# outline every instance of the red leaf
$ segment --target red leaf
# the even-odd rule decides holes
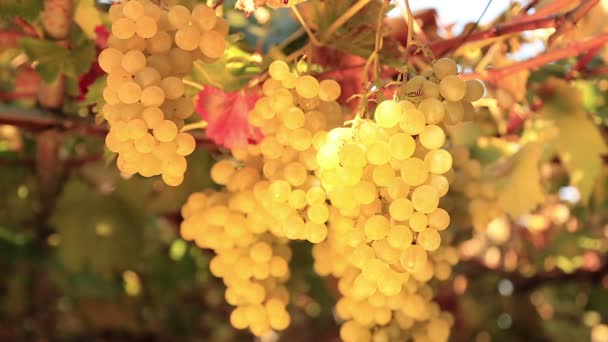
[[[247,118],[249,112],[254,106],[259,96],[256,92],[250,92],[240,91],[227,93],[217,88],[207,86],[198,94],[196,110],[208,124],[206,131],[207,136],[218,145],[229,148],[242,147],[248,144],[259,142],[262,138],[262,134],[259,129],[250,125]]]
[[[110,33],[105,25],[99,25],[95,28],[96,38],[95,42],[96,46],[100,49],[104,49],[107,48],[108,44],[108,40]]]

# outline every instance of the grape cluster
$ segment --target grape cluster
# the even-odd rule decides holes
[[[290,239],[304,239],[314,243],[322,242],[327,236],[328,207],[325,194],[313,172],[317,169],[315,141],[329,129],[343,123],[341,108],[335,101],[340,96],[340,87],[334,80],[319,81],[311,76],[297,76],[285,62],[275,61],[269,67],[271,77],[262,86],[263,96],[256,103],[248,118],[251,124],[261,129],[264,137],[258,145],[250,145],[232,149],[232,157],[217,161],[211,169],[211,177],[214,182],[225,187],[224,191],[193,194],[182,209],[181,236],[187,240],[193,240],[202,248],[212,249],[217,254],[210,263],[211,272],[224,280],[227,287],[225,300],[236,307],[231,314],[231,324],[238,329],[248,329],[258,337],[272,330],[279,331],[289,326],[290,318],[286,308],[289,298],[284,282],[289,278],[288,264],[291,252],[287,243]]]
[[[182,183],[187,164],[186,156],[192,153],[195,147],[195,140],[190,134],[180,131],[184,124],[184,120],[192,114],[194,108],[192,100],[184,95],[183,77],[190,73],[194,61],[200,59],[206,62],[213,62],[223,55],[226,44],[224,38],[228,32],[227,20],[217,17],[213,8],[203,5],[196,5],[192,11],[183,6],[172,6],[168,11],[147,0],[131,0],[120,3],[114,3],[110,8],[109,16],[112,23],[111,34],[108,40],[109,47],[100,53],[98,60],[101,67],[108,75],[103,95],[106,103],[102,111],[111,128],[106,138],[106,145],[110,151],[118,153],[117,166],[122,173],[131,175],[137,173],[147,177],[161,175],[166,184],[176,186]]]
[[[450,225],[449,213],[439,206],[440,200],[445,195],[454,176],[452,155],[445,149],[446,135],[443,126],[467,120],[475,113],[470,102],[480,98],[485,90],[479,81],[464,81],[457,74],[457,65],[449,59],[441,59],[434,63],[433,70],[409,80],[405,85],[406,100],[384,100],[377,105],[372,119],[356,119],[350,128],[337,128],[330,131],[321,142],[317,156],[318,169],[316,174],[329,199],[329,233],[328,240],[314,247],[315,270],[322,275],[332,274],[340,279],[339,288],[343,298],[338,302],[337,315],[345,321],[341,329],[341,338],[346,341],[391,340],[412,337],[416,340],[447,341],[452,320],[448,313],[441,313],[436,303],[432,303],[433,291],[426,283],[434,277],[442,281],[450,277],[451,267],[458,259],[457,251],[450,247],[441,248],[442,232]],[[396,325],[402,330],[389,328]]]

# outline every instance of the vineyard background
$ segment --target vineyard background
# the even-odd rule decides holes
[[[228,155],[227,148],[246,133],[229,131],[246,121],[239,90],[260,89],[270,62],[278,58],[322,79],[335,78],[342,87],[341,103],[352,112],[363,107],[357,94],[369,93],[371,109],[377,100],[392,96],[399,72],[417,74],[430,68],[429,58],[451,57],[460,64],[463,78],[484,80],[487,96],[477,102],[474,121],[447,127],[455,165],[468,165],[467,160],[478,160],[479,175],[453,187],[442,203],[453,219],[445,244],[457,247],[460,257],[448,280],[436,283],[436,302],[455,317],[450,341],[608,341],[608,149],[606,144],[608,117],[608,26],[604,21],[608,11],[608,0],[482,1],[458,2],[463,19],[454,14],[451,3],[410,0],[415,20],[410,37],[405,2],[367,0],[307,1],[276,9],[264,5],[247,15],[230,1],[215,4],[230,24],[226,54],[213,64],[196,63],[185,83],[188,96],[196,100],[196,113],[186,123],[198,143],[180,187],[168,187],[160,179],[121,175],[103,141],[108,128],[101,115],[105,77],[95,58],[106,45],[109,32],[108,3],[94,0],[0,1],[0,341],[150,341],[248,341],[254,337],[229,325],[230,308],[224,298],[224,285],[208,269],[212,253],[180,238],[181,207],[192,192],[218,187],[209,176],[213,162]],[[292,325],[284,332],[264,337],[262,341],[329,341],[340,340],[334,310],[338,292],[336,279],[315,275],[309,242],[293,242],[290,283]],[[368,72],[366,61],[377,52],[378,73]],[[195,0],[163,0],[162,5],[195,5]],[[46,27],[44,10],[60,23]],[[383,48],[375,51],[375,37],[382,38]],[[378,14],[384,12],[382,25],[376,26]],[[253,5],[245,0],[240,7]]]

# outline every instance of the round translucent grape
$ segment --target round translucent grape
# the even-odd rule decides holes
[[[366,181],[362,181],[354,187],[354,191],[357,201],[362,204],[369,204],[373,202],[378,198],[377,190],[375,185],[370,182]]]
[[[279,113],[279,116],[286,127],[293,130],[294,129],[300,128],[304,125],[305,121],[305,117],[304,112],[300,109],[296,107],[292,107],[284,111]]]
[[[380,103],[377,107],[374,114],[374,118],[378,125],[379,126],[385,128],[391,128],[397,125],[400,121],[402,115],[401,110],[401,106],[396,102],[392,100],[385,100]]]
[[[435,125],[427,125],[419,135],[419,141],[423,147],[429,150],[435,150],[440,148],[445,142],[445,134],[443,130],[439,126]]]
[[[441,58],[433,63],[433,71],[437,77],[441,80],[447,76],[454,75],[458,75],[458,67],[456,63],[452,60],[448,58]]]
[[[147,127],[145,122],[141,119],[134,119],[129,121],[128,121],[127,125],[128,135],[129,133],[129,138],[134,140],[139,138],[143,136],[147,131]]]
[[[341,88],[338,82],[334,80],[328,79],[320,82],[319,87],[319,93],[318,95],[320,100],[328,102],[333,101],[338,99],[341,93]]]
[[[226,19],[219,17],[217,17],[217,21],[214,27],[213,26],[213,30],[219,33],[220,33],[220,35],[224,36],[228,35],[229,31],[229,23]]]
[[[157,107],[161,106],[165,99],[165,95],[163,91],[160,87],[156,86],[149,86],[144,89],[141,94],[141,102],[144,106],[148,107],[152,106]]]
[[[449,226],[450,222],[450,217],[447,211],[441,208],[437,208],[430,213],[429,212],[428,219],[428,223],[429,227],[439,231],[444,230]]]
[[[422,76],[414,76],[413,78],[409,79],[405,85],[405,91],[408,96],[417,96],[421,95],[420,91],[423,85],[423,84],[426,80],[426,78]]]
[[[123,5],[125,4],[119,3],[113,3],[110,7],[108,13],[109,18],[111,22],[113,22],[120,18],[124,16],[123,11]]]
[[[168,52],[171,48],[172,44],[172,39],[167,32],[163,31],[158,31],[155,35],[147,40],[146,50],[152,54],[160,54]],[[159,71],[162,76],[164,72]]]
[[[269,186],[269,194],[274,201],[279,202],[285,202],[288,200],[291,190],[291,186],[287,181],[278,179],[272,182]]]
[[[306,237],[308,241],[315,244],[319,243],[323,241],[327,238],[328,231],[326,225],[320,223],[316,223],[311,219],[312,222],[306,222]],[[317,218],[320,220],[322,217]]]
[[[164,118],[164,116],[163,111],[156,107],[147,107],[142,113],[142,119],[145,121],[148,128],[153,129],[163,122]]]
[[[391,203],[389,207],[389,211],[391,218],[392,218],[398,221],[404,221],[408,220],[413,213],[414,208],[412,203],[409,199],[405,198],[398,198]]]
[[[185,26],[179,29],[178,29],[175,35],[175,44],[181,49],[188,51],[192,51],[196,49],[199,45],[201,37],[200,31],[196,27],[192,26]]]
[[[208,6],[202,4],[198,4],[193,8],[191,18],[192,23],[198,27],[202,31],[208,31],[212,29],[216,24],[217,20],[217,16],[215,14],[215,10]]]
[[[291,74],[289,68],[289,66],[283,61],[277,60],[272,62],[269,66],[269,73],[272,78],[276,80],[281,81],[285,79]]]
[[[235,173],[236,169],[233,163],[227,159],[219,161],[213,165],[210,171],[210,175],[212,180],[216,183],[222,185],[227,184],[231,177]]]
[[[123,53],[116,49],[112,48],[107,48],[102,51],[99,55],[98,60],[99,64],[103,71],[107,73],[111,73],[115,68],[120,66],[123,57]]]
[[[440,85],[440,92],[443,98],[448,101],[454,102],[462,100],[465,94],[466,90],[466,85],[463,79],[456,75],[448,75],[441,80]]]
[[[306,192],[300,189],[296,189],[291,192],[291,193],[288,200],[288,204],[291,208],[296,209],[300,209],[304,208],[307,204],[306,199]]]
[[[148,3],[144,5],[145,9],[144,8],[145,15],[152,18],[156,21],[160,20],[162,10],[161,10],[159,6],[153,3]]]
[[[160,74],[157,70],[149,66],[142,69],[135,74],[134,79],[136,83],[140,85],[140,87],[145,88],[152,85],[158,85],[161,79]]]
[[[439,233],[435,229],[427,228],[418,234],[417,243],[423,248],[427,251],[434,251],[438,249],[441,243],[441,237]]]
[[[135,23],[132,19],[126,18],[118,18],[112,25],[112,33],[120,39],[128,39],[132,37],[135,33],[136,27]]]
[[[399,126],[403,132],[412,135],[416,135],[420,133],[424,129],[426,121],[425,114],[418,109],[414,108],[409,110],[403,111],[403,114],[399,123]]]
[[[279,113],[288,109],[288,108],[293,106],[293,97],[290,91],[284,88],[281,88],[276,90],[271,98],[270,105],[271,109],[275,112]]]
[[[322,224],[326,222],[329,217],[329,210],[327,206],[323,203],[317,203],[310,205],[307,211],[307,216],[310,221],[317,224]]]
[[[379,165],[375,166],[372,175],[372,179],[377,186],[387,186],[390,182],[395,176],[395,172],[392,167],[388,163],[383,165]]]
[[[195,150],[196,142],[193,136],[184,132],[182,132],[177,134],[175,141],[177,145],[176,153],[179,155],[185,156],[189,155]]]
[[[397,176],[391,180],[387,186],[387,193],[391,199],[395,200],[401,197],[406,197],[409,193],[410,189],[410,185],[407,184],[401,177]]]
[[[126,82],[121,85],[118,92],[119,99],[124,103],[128,104],[132,104],[138,102],[140,98],[142,92],[141,88],[137,83],[130,81],[131,82]]]
[[[425,184],[427,184],[433,186],[438,192],[440,197],[442,197],[446,195],[449,189],[449,184],[448,180],[445,176],[433,174],[431,175],[430,175]]]
[[[151,153],[156,145],[156,141],[152,135],[148,133],[144,133],[140,138],[134,141],[134,146],[137,151],[141,153]]]
[[[287,181],[293,186],[300,186],[306,181],[308,173],[305,167],[302,163],[296,162],[291,162],[285,166],[284,171],[283,169],[284,179]]]
[[[444,122],[449,125],[457,124],[457,123],[461,122],[464,116],[464,108],[461,102],[455,102],[443,101],[444,108],[446,113],[445,112]]]
[[[451,169],[453,163],[451,154],[447,150],[442,149],[435,150],[429,151],[426,155],[424,160],[430,172],[437,175],[443,174],[447,172]]]
[[[440,94],[439,87],[436,83],[426,80],[425,80],[422,85],[422,89],[424,98],[438,98]]]
[[[418,108],[425,116],[427,124],[436,124],[442,121],[444,117],[445,113],[445,109],[442,102],[435,98],[426,98],[419,103]]]
[[[162,142],[166,142],[173,141],[177,135],[178,131],[177,127],[173,121],[169,120],[163,120],[162,122],[153,128],[153,134],[155,138]]]
[[[425,213],[429,213],[436,209],[438,205],[439,201],[439,195],[436,189],[429,185],[421,185],[414,190],[412,194],[412,203],[417,211]]]
[[[311,146],[312,142],[312,135],[309,130],[303,128],[299,128],[292,131],[290,137],[291,147],[298,151],[305,151]]]
[[[367,150],[366,157],[369,163],[375,165],[382,165],[388,163],[391,157],[391,151],[390,147],[388,143],[384,141],[377,141],[371,144]]]
[[[400,263],[402,267],[409,271],[412,271],[424,266],[427,264],[428,257],[426,251],[421,246],[417,245],[410,245],[407,249],[403,251],[400,257]]]
[[[465,82],[466,86],[466,91],[465,95],[462,100],[468,102],[473,102],[478,100],[483,97],[485,91],[483,83],[480,80],[475,79],[471,80],[468,80]]]
[[[202,34],[199,45],[200,50],[209,58],[219,58],[223,55],[226,48],[226,43],[223,35],[222,35],[216,31],[210,31]]]
[[[413,239],[413,235],[411,231],[407,226],[403,225],[395,225],[390,228],[387,238],[387,241],[390,246],[399,250],[403,250],[409,247],[412,243]]]
[[[173,186],[175,187],[181,185],[183,181],[184,177],[183,175],[168,175],[164,173],[162,174],[162,178],[166,185]]]
[[[381,215],[373,215],[366,220],[364,226],[364,230],[365,234],[369,239],[374,240],[380,240],[386,237],[390,229],[390,225],[388,220],[385,216]]]
[[[418,158],[409,158],[401,163],[401,176],[404,181],[408,184],[412,186],[417,186],[423,184],[426,180],[428,176],[428,169],[424,161]]]
[[[405,133],[397,133],[390,137],[389,141],[389,145],[391,156],[395,159],[400,160],[404,160],[412,156],[415,150],[416,146],[415,140],[409,135]]]
[[[174,29],[179,29],[189,24],[190,20],[190,11],[184,6],[179,5],[175,5],[170,8],[168,13],[167,18],[169,22]]]
[[[144,7],[142,3],[135,1],[128,1],[123,4],[122,8],[124,16],[133,20],[137,20],[138,19],[142,16],[144,15]]]
[[[167,77],[160,80],[160,85],[167,99],[174,100],[172,99],[177,99],[184,95],[185,88],[182,80],[177,77]]]
[[[367,163],[367,159],[365,155],[365,151],[364,147],[360,144],[354,143],[347,143],[343,145],[339,152],[339,158],[340,162],[344,167],[351,168],[363,168]]]
[[[410,217],[408,222],[411,229],[416,232],[419,232],[425,229],[426,229],[428,222],[428,218],[426,214],[419,212],[414,212]]]
[[[122,68],[130,74],[134,75],[141,70],[146,66],[146,58],[144,54],[140,51],[136,50],[132,50],[127,52],[126,52],[122,58],[121,63]]]
[[[299,77],[296,81],[296,86],[295,88],[298,95],[306,99],[311,99],[317,96],[319,89],[319,83],[315,77],[309,75],[305,75]]]
[[[139,37],[144,38],[150,38],[154,36],[157,32],[157,25],[156,21],[152,18],[148,16],[143,16],[136,20],[135,26],[136,33]]]

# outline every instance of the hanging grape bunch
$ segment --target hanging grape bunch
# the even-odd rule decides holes
[[[106,145],[109,150],[118,154],[117,166],[122,173],[129,175],[137,173],[145,177],[160,175],[166,184],[176,186],[182,183],[187,164],[186,157],[195,149],[195,139],[188,133],[180,131],[185,121],[193,112],[194,106],[191,98],[185,96],[182,78],[190,73],[195,60],[201,60],[212,63],[222,56],[226,47],[225,38],[228,32],[228,22],[217,16],[212,8],[201,4],[194,7],[192,11],[183,6],[177,5],[166,10],[149,1],[130,0],[125,2],[112,4],[109,14],[112,25],[107,49],[101,52],[99,59],[100,66],[108,74],[106,87],[102,93],[106,103],[101,112],[111,128],[106,138]]]

